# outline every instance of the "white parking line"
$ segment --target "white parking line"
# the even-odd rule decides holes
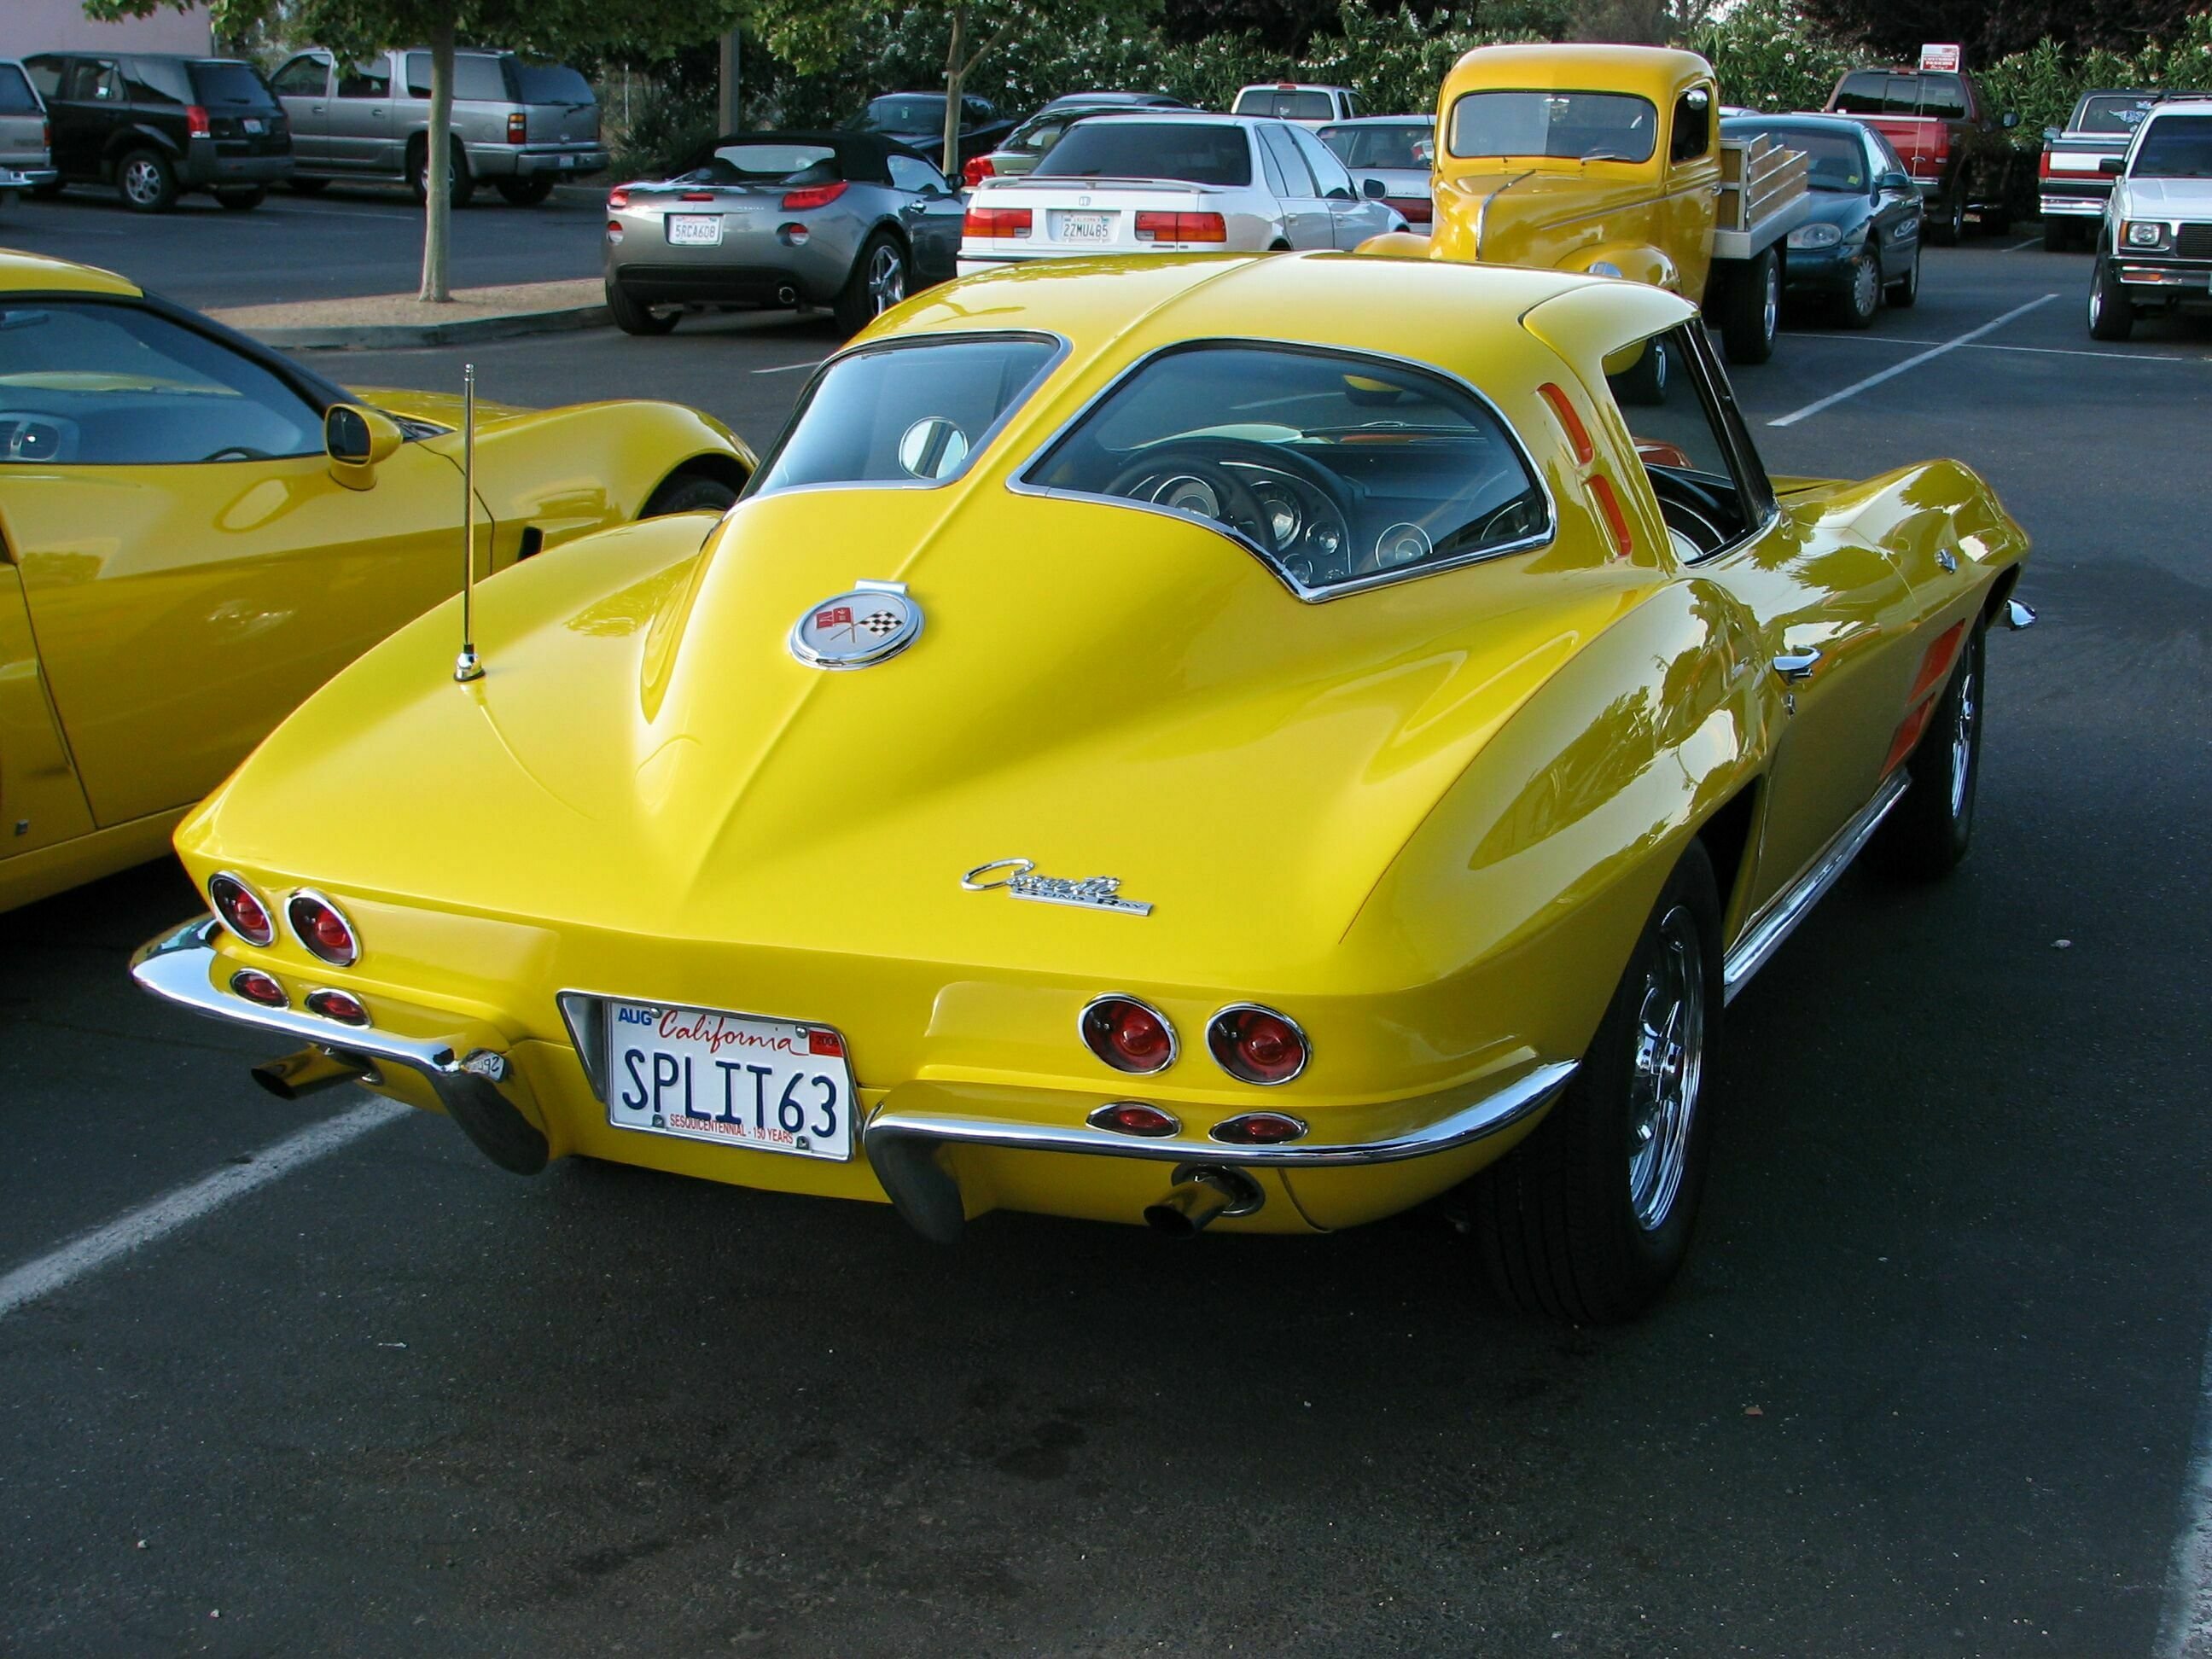
[[[2101,351],[2081,349],[2045,348],[1983,341],[1966,343],[1962,349],[1996,352],[2079,356],[2118,362],[2161,362],[2196,364],[2212,362],[2212,356],[2194,356],[2172,353],[2149,353]],[[1785,331],[1790,337],[1821,338],[1851,343],[1862,343],[1915,347],[1925,345],[1924,340],[1905,337],[1887,337],[1863,332],[1819,332],[1800,330]]]
[[[1990,322],[1917,355],[1767,423],[1775,428],[1788,427],[1981,337],[2060,296],[2051,292],[2021,306]]]
[[[824,359],[817,359],[797,363],[760,368],[750,371],[756,375],[781,374],[817,367]]]
[[[2036,236],[2027,238],[2008,247],[2002,251],[2009,252],[2019,251],[2040,245],[2043,240],[2039,234]]]
[[[250,1162],[226,1166],[155,1201],[119,1216],[106,1224],[0,1277],[0,1318],[51,1293],[234,1200],[269,1183],[412,1111],[410,1107],[380,1097],[302,1129],[253,1155]]]
[[[2209,1333],[2191,1457],[2183,1497],[2183,1527],[2174,1550],[2166,1605],[2154,1650],[2154,1659],[2212,1659],[2212,1333]]]

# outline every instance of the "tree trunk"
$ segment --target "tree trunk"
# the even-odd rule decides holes
[[[960,136],[963,92],[967,65],[963,58],[965,6],[957,0],[951,9],[951,29],[945,70],[946,107],[943,140],[942,170],[957,188],[961,178]]]
[[[426,301],[449,302],[448,248],[451,208],[451,125],[456,29],[449,14],[431,30],[431,91],[427,134],[425,226],[421,286],[417,298]]]

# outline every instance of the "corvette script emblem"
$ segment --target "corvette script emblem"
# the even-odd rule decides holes
[[[972,891],[1005,890],[1015,898],[1143,916],[1151,914],[1152,903],[1119,897],[1120,878],[1104,875],[1074,880],[1036,875],[1035,861],[1025,858],[1000,859],[975,867],[960,878],[963,889]]]
[[[791,629],[787,646],[796,659],[810,665],[830,670],[857,669],[886,660],[910,645],[921,631],[922,613],[901,583],[861,581],[851,590],[822,600],[799,618]]]

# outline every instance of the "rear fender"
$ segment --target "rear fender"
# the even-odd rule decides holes
[[[111,169],[130,151],[150,148],[170,161],[181,163],[185,158],[185,151],[169,135],[155,127],[135,124],[118,130],[108,140],[103,149],[103,161]]]
[[[1681,273],[1674,260],[1662,250],[1643,243],[1613,241],[1587,248],[1579,248],[1559,269],[1570,271],[1620,277],[1678,293],[1682,291]]]
[[[708,454],[722,456],[749,477],[757,462],[751,450],[710,415],[671,404],[638,402],[568,406],[514,419],[477,434],[474,477],[478,493],[497,523],[538,527],[547,549],[580,534],[635,520],[653,490],[683,464]],[[423,441],[459,465],[459,434]]]

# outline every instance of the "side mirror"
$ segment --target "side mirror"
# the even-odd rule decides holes
[[[346,488],[365,491],[374,486],[375,469],[399,448],[405,436],[396,422],[379,411],[360,405],[342,403],[331,405],[325,416],[325,442],[332,477]]]
[[[2100,173],[2106,175],[2118,176],[2124,173],[2125,166],[2125,157],[2106,156],[2100,159],[2099,167]]]
[[[1914,187],[1908,173],[1893,170],[1880,174],[1875,180],[1877,191],[1911,193]]]
[[[1382,199],[1387,193],[1385,185],[1381,179],[1370,176],[1362,179],[1362,191],[1369,199]]]
[[[2000,125],[2005,131],[2013,129],[2020,125],[2020,116],[2016,111],[2008,111],[2002,116]]]

